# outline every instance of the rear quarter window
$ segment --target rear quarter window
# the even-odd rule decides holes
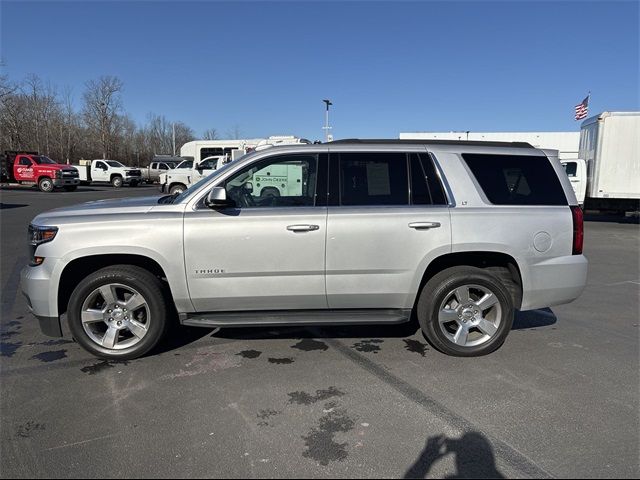
[[[462,157],[490,202],[497,205],[539,205],[543,206],[556,205],[569,205],[561,184],[548,158],[544,156],[502,155],[480,154],[463,154]]]

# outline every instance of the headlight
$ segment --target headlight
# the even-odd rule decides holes
[[[58,227],[46,226],[41,226],[29,225],[28,230],[29,244],[34,247],[43,243],[52,241],[55,237],[58,231]]]

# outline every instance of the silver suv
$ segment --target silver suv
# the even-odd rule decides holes
[[[145,354],[160,341],[172,321],[191,326],[222,327],[282,325],[389,324],[408,322],[415,314],[427,339],[440,351],[459,356],[475,356],[489,353],[502,345],[511,328],[515,310],[529,310],[571,302],[581,294],[586,284],[587,261],[582,254],[583,220],[571,186],[555,153],[519,143],[347,140],[325,144],[278,147],[250,154],[219,169],[179,195],[91,202],[38,215],[30,225],[31,264],[22,271],[22,288],[44,334],[62,336],[60,317],[65,313],[72,335],[87,351],[106,359],[131,359]]]

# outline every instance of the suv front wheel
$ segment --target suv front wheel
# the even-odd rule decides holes
[[[417,315],[423,332],[432,345],[442,352],[451,355],[468,357],[485,355],[494,351],[502,345],[511,329],[514,315],[513,300],[508,288],[496,277],[482,269],[474,267],[452,267],[437,274],[424,285],[417,306]]]
[[[160,280],[145,269],[129,265],[120,265],[101,269],[86,277],[75,289],[70,298],[67,312],[69,327],[74,337],[81,346],[91,353],[101,358],[127,360],[142,356],[154,347],[164,335],[167,325],[166,313],[167,309]]]

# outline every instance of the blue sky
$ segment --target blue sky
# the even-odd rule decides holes
[[[2,0],[1,27],[2,72],[17,81],[32,72],[60,87],[70,86],[79,102],[85,81],[107,74],[120,77],[124,81],[123,105],[136,121],[143,123],[149,111],[189,124],[199,137],[206,128],[216,128],[223,136],[237,125],[245,138],[278,134],[294,134],[311,139],[323,139],[324,97],[332,100],[331,120],[335,137],[397,137],[401,131],[548,131],[580,129],[573,119],[573,107],[592,90],[591,112],[639,109],[639,2],[522,2],[256,2],[16,2]]]

